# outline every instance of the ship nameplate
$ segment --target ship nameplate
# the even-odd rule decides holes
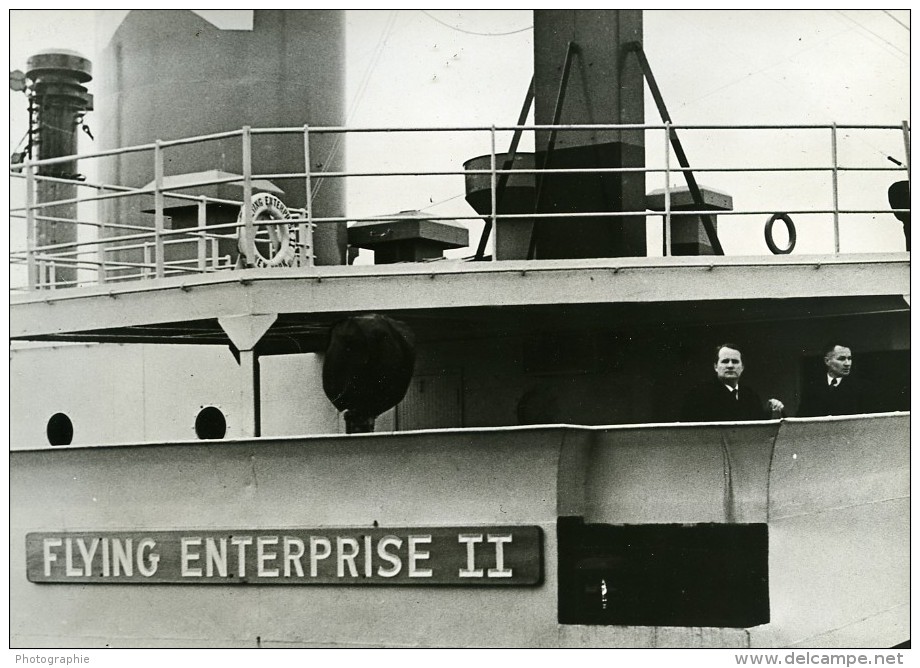
[[[195,530],[96,532],[35,532],[26,535],[27,578],[34,583],[120,584],[397,585],[519,586],[538,585],[542,579],[542,530],[536,525],[443,527]]]

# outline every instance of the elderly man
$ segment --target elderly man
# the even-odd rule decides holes
[[[776,399],[770,399],[767,405],[762,402],[758,394],[751,388],[739,383],[744,367],[741,350],[734,343],[725,343],[717,347],[714,366],[715,377],[708,382],[694,389],[686,398],[681,416],[681,421],[732,421],[761,420],[782,416],[784,404]]]
[[[872,412],[870,396],[858,379],[851,377],[852,363],[852,353],[850,347],[837,343],[827,343],[823,349],[826,374],[805,386],[799,408],[798,417],[805,417],[835,415],[845,415]]]

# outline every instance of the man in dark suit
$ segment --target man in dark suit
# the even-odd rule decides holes
[[[824,348],[825,375],[804,387],[798,413],[799,417],[858,414],[872,412],[871,397],[857,378],[851,377],[852,361],[852,353],[849,347],[835,343],[829,343]]]
[[[740,348],[732,343],[724,343],[717,348],[714,366],[715,377],[708,382],[694,389],[685,400],[681,416],[681,421],[734,421],[761,420],[782,416],[783,403],[776,399],[770,399],[767,406],[762,402],[758,394],[751,388],[739,383],[744,367]]]

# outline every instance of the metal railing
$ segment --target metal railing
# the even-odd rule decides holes
[[[11,266],[26,266],[24,283],[10,288],[31,290],[68,287],[55,277],[61,267],[73,267],[80,275],[69,286],[248,268],[258,255],[257,246],[268,244],[270,254],[277,236],[266,233],[271,226],[295,226],[293,267],[309,267],[315,264],[313,233],[318,225],[365,221],[399,220],[401,215],[360,217],[344,215],[316,216],[316,191],[325,180],[406,177],[448,177],[489,176],[490,202],[488,214],[461,212],[450,215],[425,215],[430,220],[490,221],[492,230],[502,221],[556,219],[662,217],[663,255],[670,253],[673,216],[713,215],[709,208],[672,210],[673,178],[691,170],[672,166],[670,136],[675,130],[713,133],[724,132],[809,131],[826,132],[830,154],[830,164],[755,166],[693,166],[695,174],[814,174],[830,176],[830,205],[789,208],[785,202],[743,210],[718,211],[720,216],[770,216],[774,214],[831,216],[833,223],[833,253],[840,253],[840,216],[909,213],[909,209],[844,207],[841,203],[841,175],[890,172],[910,177],[910,128],[906,121],[898,125],[680,125],[673,124],[593,125],[551,125],[426,128],[347,128],[343,127],[251,128],[73,156],[11,165],[11,178],[23,182],[23,205],[10,208],[11,221],[25,221],[24,247],[10,251]],[[368,135],[402,133],[469,133],[489,135],[489,169],[330,171],[311,168],[311,139],[332,134]],[[664,210],[501,213],[497,184],[501,175],[591,174],[595,175],[640,173],[660,176],[664,190]],[[663,157],[656,166],[523,169],[515,167],[506,170],[499,167],[499,137],[509,133],[584,132],[605,133],[628,131],[663,134]],[[165,172],[166,154],[172,148],[238,137],[241,143],[240,174],[167,185]],[[152,154],[153,183],[140,188],[39,176],[38,170],[59,163],[105,159],[133,153]],[[858,132],[900,133],[904,151],[904,161],[886,156],[894,166],[844,165],[839,158],[840,133]],[[252,207],[241,205],[252,200],[256,180],[299,179],[305,184],[305,207],[291,210],[292,217],[284,220],[254,220]],[[46,215],[47,208],[116,202],[136,197],[153,198],[153,227],[131,222]],[[295,137],[303,145],[304,172],[253,173],[253,141],[264,135]],[[181,229],[167,229],[167,201],[197,206],[197,225]],[[72,225],[89,238],[43,245],[38,243],[40,225]],[[96,194],[38,202],[37,191],[42,183],[66,184]],[[236,200],[177,192],[230,183],[242,185],[242,199]],[[214,224],[208,221],[209,206],[240,207],[241,213],[237,222]],[[185,256],[172,251],[186,246]],[[241,248],[236,252],[237,238],[241,233]]]

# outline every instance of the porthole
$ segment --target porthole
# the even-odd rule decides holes
[[[53,446],[70,445],[73,439],[73,425],[71,420],[65,413],[55,413],[48,421],[46,431],[49,444]]]
[[[198,438],[204,440],[222,439],[226,434],[226,430],[227,426],[225,417],[221,410],[215,406],[206,406],[201,409],[198,414],[195,421],[195,432]]]

